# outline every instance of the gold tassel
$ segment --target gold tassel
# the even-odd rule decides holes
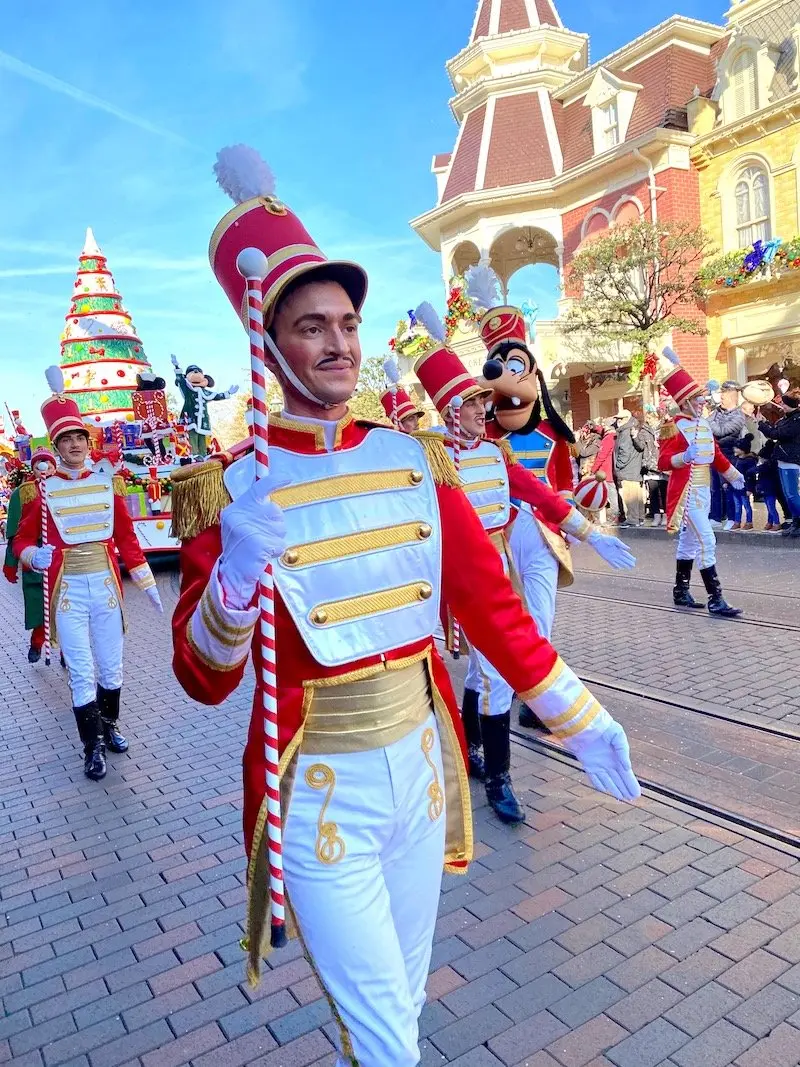
[[[580,459],[580,446],[575,442],[568,445],[570,454],[572,458],[576,459]]]
[[[512,447],[507,439],[503,438],[495,441],[495,442],[503,454],[507,464],[512,465],[517,464],[518,462]]]
[[[126,495],[126,485],[122,476],[118,475],[114,475],[112,479],[112,486],[114,494],[124,498]]]
[[[438,433],[426,431],[417,431],[411,435],[423,446],[430,470],[437,485],[460,488],[460,482],[452,461],[445,447],[442,436]]]
[[[669,440],[675,437],[679,433],[678,428],[674,422],[675,421],[669,421],[662,426],[659,435],[659,439],[663,441]]]
[[[37,484],[33,481],[23,482],[19,487],[19,497],[21,506],[24,506],[34,501],[37,496]]]
[[[223,481],[223,466],[216,459],[185,467],[172,474],[172,526],[171,535],[182,541],[192,538],[219,522],[221,510],[232,502]]]

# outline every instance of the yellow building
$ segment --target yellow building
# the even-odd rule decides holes
[[[728,34],[715,48],[718,80],[710,96],[697,95],[688,105],[689,130],[697,137],[690,156],[699,173],[701,222],[722,253],[707,266],[710,289],[707,308],[710,377],[743,380],[763,376],[800,377],[800,241],[795,239],[800,231],[800,0],[739,0],[726,15]],[[743,259],[759,239],[763,244],[781,238],[774,260],[747,271]]]

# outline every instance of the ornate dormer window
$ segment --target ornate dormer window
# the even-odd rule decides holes
[[[725,125],[740,121],[769,105],[773,101],[772,88],[781,49],[770,42],[766,42],[740,31],[734,31],[729,44],[717,67],[717,80],[712,99],[720,104],[719,123]]]
[[[583,103],[591,109],[594,151],[596,155],[613,149],[625,140],[637,94],[642,87],[637,84],[624,81],[602,68],[596,73]]]
[[[737,119],[742,118],[754,112],[757,108],[757,78],[756,57],[751,48],[740,50],[731,65],[730,78],[731,85],[729,90],[731,94],[733,117]]]

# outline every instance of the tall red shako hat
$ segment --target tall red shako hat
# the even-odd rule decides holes
[[[214,169],[218,183],[235,203],[214,229],[209,246],[211,269],[247,329],[247,301],[245,280],[237,269],[237,257],[245,248],[256,247],[268,257],[269,270],[263,282],[265,327],[270,326],[277,298],[288,283],[304,274],[316,273],[339,282],[350,297],[356,310],[360,311],[367,293],[367,276],[362,267],[350,262],[326,259],[295,213],[275,197],[275,179],[269,167],[253,148],[242,144],[220,149]]]
[[[396,415],[398,422],[412,415],[416,415],[420,417],[424,414],[412,401],[409,395],[405,390],[398,386],[394,390],[388,389],[381,394],[380,401],[388,418],[392,420],[395,410],[394,405],[396,400]]]
[[[479,395],[488,395],[490,391],[486,386],[480,386],[476,380],[467,370],[457,354],[445,344],[446,335],[443,323],[431,304],[425,300],[415,311],[416,318],[426,329],[431,339],[431,347],[415,363],[414,370],[423,387],[439,412],[444,417],[453,399],[458,396],[463,401]]]
[[[677,354],[670,347],[666,347],[662,350],[664,356],[675,369],[669,372],[662,385],[670,394],[678,405],[703,395],[705,391],[680,364]]]
[[[53,395],[41,405],[41,412],[47,431],[48,437],[55,446],[60,435],[68,432],[79,431],[89,436],[89,431],[82,418],[76,402],[64,395],[64,383],[63,374],[60,367],[53,365],[47,368],[45,374]]]

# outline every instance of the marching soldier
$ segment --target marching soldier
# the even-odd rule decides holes
[[[238,146],[219,154],[217,177],[238,202],[213,232],[210,255],[214,273],[241,317],[246,286],[236,267],[239,252],[254,246],[268,256],[271,267],[264,283],[264,321],[270,337],[268,366],[283,387],[285,410],[270,420],[270,477],[255,484],[252,454],[229,463],[224,455],[175,475],[174,520],[182,543],[182,592],[173,620],[175,674],[190,697],[218,705],[242,682],[259,613],[256,588],[269,563],[274,570],[278,721],[283,800],[283,867],[288,905],[340,1023],[340,1067],[412,1067],[418,1063],[417,1020],[423,1005],[443,866],[463,866],[472,855],[472,828],[460,725],[451,686],[432,642],[442,591],[473,641],[531,701],[582,761],[593,783],[626,800],[638,796],[624,733],[536,632],[503,572],[501,562],[458,484],[441,440],[422,440],[355,419],[347,412],[362,360],[357,330],[368,281],[358,265],[326,260],[296,215],[275,198],[267,170],[252,150]],[[257,700],[244,757],[245,835],[249,858],[248,943],[252,976],[258,971],[268,903],[265,839],[265,727]],[[261,644],[252,646],[259,678]]]
[[[402,432],[413,433],[418,431],[423,412],[415,406],[408,394],[404,389],[397,386],[395,390],[387,389],[381,394],[380,401],[386,415]]]
[[[37,485],[35,496],[24,505],[13,549],[26,569],[49,576],[52,642],[61,647],[67,671],[78,732],[84,748],[84,774],[94,781],[106,775],[106,747],[117,753],[128,750],[128,742],[118,729],[122,672],[123,633],[122,594],[117,549],[134,583],[162,610],[153,574],[142,553],[124,502],[124,484],[100,463],[97,470],[86,467],[90,438],[75,401],[65,396],[60,368],[51,366],[46,373],[54,394],[41,408],[47,431],[60,460],[57,471],[43,481],[47,512],[47,530],[42,530],[41,485]],[[97,660],[97,681],[92,655]]]

